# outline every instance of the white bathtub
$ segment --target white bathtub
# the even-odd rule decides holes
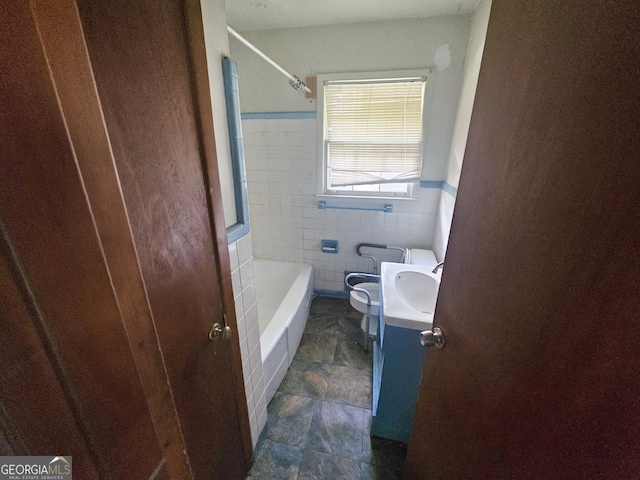
[[[271,400],[291,363],[299,345],[305,327],[313,290],[313,281],[312,266],[307,264],[259,259],[254,259],[254,267],[261,349],[267,402]]]

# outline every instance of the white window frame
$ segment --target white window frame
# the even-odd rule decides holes
[[[356,198],[398,199],[414,199],[414,194],[419,181],[407,183],[407,192],[395,194],[388,192],[331,191],[327,189],[327,164],[326,123],[324,103],[324,81],[357,80],[381,80],[399,78],[427,77],[423,98],[422,131],[422,160],[424,165],[424,148],[426,133],[425,129],[427,114],[426,110],[427,88],[429,84],[428,77],[431,71],[427,69],[414,70],[369,72],[317,74],[317,181],[317,196]]]

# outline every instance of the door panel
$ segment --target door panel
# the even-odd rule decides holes
[[[214,478],[242,478],[245,472],[244,455],[228,343],[221,339],[211,343],[206,336],[213,322],[222,321],[222,300],[207,200],[187,51],[181,6],[180,2],[103,2],[84,0],[78,3],[92,64],[144,279],[192,467],[196,478],[204,478],[214,471]]]
[[[4,432],[11,450],[1,450],[3,455],[46,455],[52,452],[73,452],[73,462],[75,470],[83,473],[83,478],[98,479],[98,474],[83,434],[68,406],[64,392],[57,380],[56,373],[42,344],[36,327],[38,312],[32,302],[25,303],[23,299],[28,293],[16,265],[11,262],[10,246],[3,237],[0,259],[0,316],[3,320],[0,338],[0,364],[4,366],[0,374],[0,382],[2,386],[0,428]],[[25,409],[24,404],[27,397],[30,401],[30,409]],[[43,428],[47,423],[51,427]],[[55,419],[54,424],[49,419]]]
[[[227,325],[234,331],[238,331],[237,320],[235,313],[235,303],[232,285],[230,259],[228,251],[228,241],[225,223],[219,173],[210,88],[205,42],[204,30],[200,0],[185,0],[184,5],[184,13],[189,50],[193,93],[203,161],[203,171],[209,205],[209,212],[216,248],[216,259],[218,271],[221,272],[220,281],[223,308],[226,312]],[[228,344],[235,387],[236,406],[239,417],[242,442],[244,446],[244,459],[247,470],[251,464],[253,452],[248,409],[246,400],[239,337],[235,334]],[[226,122],[226,118],[216,120]]]
[[[190,60],[186,48],[184,17],[199,20],[199,10],[176,1],[159,5],[83,2],[77,10],[73,0],[36,1],[4,3],[0,26],[3,47],[0,51],[0,161],[0,216],[2,228],[2,263],[0,267],[3,361],[0,421],[2,452],[49,454],[48,448],[72,454],[81,478],[146,478],[159,467],[159,478],[191,478],[189,459],[195,478],[243,478],[252,454],[246,416],[243,383],[233,384],[240,371],[239,347],[236,343],[209,342],[206,335],[212,323],[222,319],[222,297],[228,306],[231,295],[228,271],[221,282],[218,268],[228,268],[228,258],[218,258],[225,238],[212,238],[212,228],[224,236],[214,156],[202,161],[201,142],[215,153],[212,135],[194,111]]]
[[[494,0],[435,320],[444,331],[447,344],[443,350],[428,350],[405,472],[407,478],[636,478],[640,469],[640,331],[637,322],[640,317],[640,211],[638,207],[640,177],[638,73],[640,12],[637,2],[514,2]]]
[[[155,329],[124,203],[100,104],[78,12],[74,0],[32,0],[31,5],[62,113],[78,166],[109,271],[113,288],[147,402],[167,469],[174,478],[186,478],[191,475],[187,459],[184,454],[185,447]]]
[[[0,153],[2,177],[0,183],[0,215],[3,225],[4,243],[14,250],[10,260],[8,247],[3,248],[3,260],[12,270],[12,281],[3,273],[8,305],[14,305],[2,320],[3,337],[26,342],[27,351],[15,351],[15,345],[7,346],[5,370],[23,373],[1,391],[6,412],[29,452],[42,455],[55,453],[41,450],[51,442],[74,450],[64,450],[78,459],[78,465],[87,465],[86,478],[94,478],[96,469],[102,478],[146,478],[161,459],[148,409],[131,353],[75,160],[29,2],[3,2],[0,31],[3,47],[0,51],[0,122],[2,134]],[[21,281],[23,308],[18,307],[10,285]],[[41,437],[29,430],[34,424],[50,430]],[[46,385],[51,389],[51,399],[45,395],[33,396]],[[53,436],[70,434],[69,443]],[[30,289],[29,299],[24,294],[27,285]],[[60,414],[60,424],[51,415]],[[33,338],[35,324],[39,340]],[[78,429],[85,445],[81,447]],[[29,318],[24,315],[24,308],[29,310]],[[48,367],[42,352],[46,352]]]

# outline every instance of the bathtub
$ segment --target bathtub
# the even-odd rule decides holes
[[[271,400],[291,363],[299,345],[305,327],[313,290],[312,266],[307,264],[260,259],[254,259],[254,266],[260,339],[267,403]]]

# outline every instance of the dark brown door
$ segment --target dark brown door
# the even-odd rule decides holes
[[[186,11],[183,2],[79,0],[78,5],[91,62],[145,284],[192,468],[196,478],[243,478],[250,449],[243,445],[239,405],[245,406],[244,393],[234,387],[234,375],[240,371],[239,349],[234,350],[236,367],[229,347],[238,343],[236,330],[232,339],[209,341],[208,332],[214,322],[223,322],[223,302],[219,256],[227,254],[225,241],[220,252],[213,234],[213,210],[222,209],[218,186],[208,189],[207,162],[201,150],[201,125],[198,118],[197,104],[187,31],[198,26],[185,24]]]
[[[640,136],[639,43],[640,5],[637,1],[521,2],[494,0],[435,319],[446,335],[446,348],[428,350],[405,471],[406,478],[628,479],[640,476]]]
[[[199,2],[103,2],[60,0],[49,2],[6,2],[2,18],[1,80],[2,122],[0,202],[2,225],[2,355],[3,365],[0,418],[4,451],[45,455],[70,449],[79,478],[148,478],[158,466],[160,478],[243,479],[252,453],[237,336],[209,343],[207,333],[213,323],[222,321],[223,304],[231,327],[235,326],[204,56]],[[54,414],[60,423],[41,436],[31,427],[47,425]]]
[[[72,455],[75,478],[148,478],[163,458],[116,297],[76,163],[76,158],[43,45],[43,25],[36,20],[37,2],[3,2],[0,30],[0,166],[0,365],[0,427],[9,444],[8,451],[19,455]]]

